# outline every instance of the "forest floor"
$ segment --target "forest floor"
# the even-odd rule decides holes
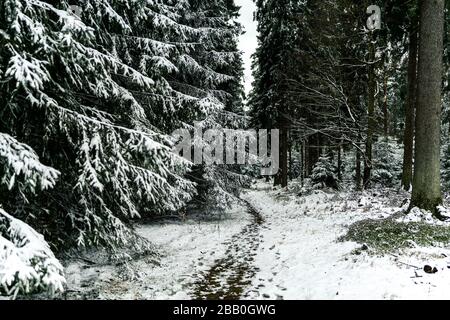
[[[408,205],[409,194],[390,189],[383,189],[360,193],[345,191],[313,191],[302,195],[293,188],[289,190],[274,189],[268,184],[259,181],[242,195],[243,205],[237,205],[219,220],[192,217],[182,222],[169,221],[138,226],[138,232],[156,245],[161,253],[158,259],[148,257],[129,262],[126,272],[113,265],[95,265],[79,259],[65,262],[68,290],[65,297],[69,299],[332,299],[450,299],[450,245],[450,223],[441,223],[417,210],[406,216],[402,213]],[[135,277],[124,277],[131,274]]]

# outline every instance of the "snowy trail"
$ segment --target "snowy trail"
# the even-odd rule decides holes
[[[407,249],[396,257],[391,255],[375,256],[368,254],[362,245],[352,242],[341,242],[337,240],[347,231],[350,224],[367,218],[378,219],[391,215],[400,209],[403,196],[391,194],[386,195],[373,193],[356,194],[315,192],[309,195],[299,196],[279,190],[274,190],[265,183],[260,182],[251,190],[244,194],[243,198],[254,206],[262,214],[268,228],[263,232],[263,241],[254,261],[259,270],[242,296],[249,299],[364,299],[450,299],[450,271],[447,267],[449,253],[448,249],[436,247]],[[435,265],[440,271],[436,274],[426,274],[422,269],[426,264]],[[418,269],[410,266],[420,266]]]
[[[232,244],[231,239],[241,233],[253,220],[243,205],[237,205],[231,209],[220,219],[189,219],[183,222],[179,221],[164,221],[160,223],[141,225],[137,227],[138,233],[156,245],[160,253],[158,264],[152,259],[143,258],[130,262],[129,267],[135,275],[134,279],[124,279],[119,269],[113,265],[107,266],[90,265],[78,260],[71,260],[66,262],[66,275],[68,279],[69,291],[74,292],[65,297],[71,299],[82,299],[86,298],[105,299],[171,299],[182,300],[194,298],[193,291],[196,287],[194,283],[201,279],[199,275],[206,275],[216,262],[226,256],[227,244]]]
[[[450,249],[435,247],[405,249],[395,257],[390,255],[376,256],[368,254],[360,243],[338,241],[352,223],[366,219],[379,219],[395,214],[400,208],[406,196],[389,190],[369,193],[330,193],[318,191],[303,195],[276,189],[260,180],[251,190],[247,190],[241,197],[248,205],[238,205],[229,211],[224,219],[207,221],[194,219],[183,222],[167,222],[140,226],[137,231],[160,248],[161,256],[157,264],[153,259],[139,259],[130,263],[130,267],[136,276],[133,280],[123,279],[114,265],[101,266],[91,265],[78,261],[69,263],[66,270],[69,281],[69,289],[77,293],[66,298],[127,299],[173,299],[177,300],[198,299],[369,299],[450,299],[450,271],[447,267],[450,255]],[[430,275],[419,270],[426,264],[437,266],[439,273]]]
[[[216,261],[212,267],[206,272],[199,275],[199,279],[195,282],[195,286],[192,294],[196,299],[229,300],[236,300],[242,298],[243,291],[251,284],[256,272],[260,270],[254,264],[254,258],[257,254],[262,240],[261,230],[264,224],[264,220],[258,211],[248,203],[246,203],[247,209],[253,218],[250,224],[246,225],[241,232],[235,235],[223,244],[227,247],[224,257]]]

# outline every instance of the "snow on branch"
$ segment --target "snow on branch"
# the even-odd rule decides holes
[[[107,120],[107,122],[95,119],[72,110],[59,106],[55,106],[55,109],[62,118],[67,119],[71,119],[76,123],[80,123],[84,126],[89,127],[93,125],[99,127],[103,129],[110,129],[127,134],[131,136],[136,136],[141,137],[144,142],[146,142],[142,144],[147,147],[146,151],[156,150],[156,149],[168,151],[171,150],[166,146],[154,140],[154,139],[158,138],[158,134],[153,132],[146,132],[133,129],[113,124]],[[147,131],[151,131],[148,128]]]
[[[122,72],[120,73],[124,76],[128,76],[134,83],[144,88],[149,88],[155,84],[153,80],[145,76],[131,67],[123,63],[111,55],[102,53],[94,48],[84,47],[84,52],[89,58],[94,60],[100,66],[108,66],[116,73]]]
[[[15,53],[17,54],[10,59],[5,75],[6,78],[14,78],[16,82],[17,87],[21,86],[27,91],[29,87],[35,90],[42,90],[45,82],[48,82],[50,79],[50,75],[48,71],[45,67],[47,63],[39,60],[32,57],[28,60],[19,54]]]
[[[189,71],[203,75],[205,79],[204,81],[212,84],[216,85],[224,83],[228,81],[232,81],[235,77],[217,72],[209,68],[203,66],[198,63],[195,59],[188,55],[184,54],[179,57],[180,63],[185,66]]]
[[[93,29],[87,26],[80,20],[76,17],[67,11],[61,10],[56,8],[52,5],[48,3],[42,1],[36,0],[25,0],[26,4],[27,4],[26,8],[36,7],[47,11],[51,11],[57,15],[60,22],[63,26],[61,31],[64,32],[76,33],[80,34],[83,33],[87,33],[91,36],[93,35],[92,33]]]
[[[0,164],[6,167],[5,171],[7,173],[0,179],[1,183],[6,184],[10,190],[14,187],[17,177],[21,177],[26,182],[25,186],[30,189],[31,192],[35,192],[37,187],[42,190],[50,188],[54,186],[58,177],[60,172],[50,167],[48,167],[40,163],[38,155],[29,146],[19,142],[8,134],[0,133]]]
[[[28,294],[42,291],[46,291],[52,295],[58,292],[64,291],[65,279],[63,273],[63,267],[55,257],[44,237],[25,223],[11,216],[2,209],[0,211],[0,294],[12,295],[14,298],[19,294]]]

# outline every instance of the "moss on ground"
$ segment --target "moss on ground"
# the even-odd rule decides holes
[[[367,245],[371,249],[384,252],[397,250],[402,248],[411,247],[411,241],[420,246],[445,246],[450,244],[450,227],[444,226],[433,225],[420,222],[398,222],[391,218],[380,220],[365,220],[357,222],[351,225],[346,235],[340,238],[341,241],[352,241]]]

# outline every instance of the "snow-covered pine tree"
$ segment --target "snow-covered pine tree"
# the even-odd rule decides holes
[[[215,0],[213,1],[191,1],[193,14],[188,18],[188,23],[193,26],[202,30],[211,30],[209,34],[203,35],[200,41],[203,45],[195,54],[196,58],[205,68],[224,75],[226,81],[220,81],[214,87],[210,87],[219,100],[224,104],[223,110],[234,113],[241,116],[243,112],[243,103],[244,93],[242,84],[243,70],[243,64],[241,54],[238,48],[238,38],[242,31],[242,27],[239,23],[235,21],[239,14],[239,7],[236,6],[234,0]],[[235,115],[222,115],[226,122],[233,119]],[[243,125],[240,123],[231,123],[232,126]],[[208,85],[204,81],[203,86]]]
[[[271,128],[275,126],[276,116],[273,109],[272,102],[274,98],[274,91],[271,87],[274,83],[275,74],[279,72],[279,64],[283,57],[279,53],[280,47],[280,43],[276,43],[278,37],[271,30],[271,20],[279,19],[272,10],[271,5],[276,4],[276,1],[267,1],[259,0],[255,2],[257,6],[256,17],[258,24],[258,47],[253,59],[253,73],[254,79],[253,88],[249,98],[249,104],[251,108],[250,113],[252,124],[259,128]],[[273,57],[279,56],[275,63]]]
[[[207,2],[162,0],[146,4],[142,17],[135,15],[128,18],[132,23],[131,34],[113,34],[113,51],[118,57],[155,81],[155,85],[149,90],[132,89],[132,94],[142,105],[151,124],[167,134],[178,128],[188,128],[193,130],[193,125],[197,120],[205,128],[242,128],[244,124],[242,113],[243,90],[241,80],[243,73],[241,55],[237,48],[237,38],[242,28],[232,20],[238,15],[238,10],[233,1],[215,1]],[[243,177],[233,173],[227,177],[222,177],[228,170],[214,166],[198,166],[190,176],[198,185],[199,198],[213,194],[219,195],[224,186],[233,186],[235,191]],[[212,196],[213,199],[223,198],[223,194],[219,196]],[[235,185],[229,182],[235,179]]]
[[[172,140],[167,134],[179,126],[192,127],[193,121],[203,119],[206,127],[218,127],[225,123],[238,126],[244,117],[235,114],[242,109],[241,88],[242,63],[236,44],[240,27],[232,21],[238,12],[232,1],[203,2],[162,0],[156,1],[68,1],[7,0],[0,7],[1,32],[0,37],[1,114],[4,120],[0,125],[0,131],[28,144],[40,155],[43,162],[61,171],[60,179],[54,190],[46,190],[31,197],[16,189],[2,193],[2,205],[16,217],[25,220],[42,232],[56,249],[74,245],[104,245],[113,248],[134,236],[126,226],[127,221],[145,214],[177,210],[192,198],[195,185],[184,178],[189,164],[169,152]],[[216,167],[205,168],[206,180],[213,182],[222,195],[227,193],[225,187],[237,188]],[[68,9],[71,4],[80,6],[76,16]],[[240,182],[242,176],[231,173]],[[132,243],[144,245],[139,240]],[[31,182],[24,178],[24,185]]]
[[[280,167],[279,174],[274,178],[275,185],[287,186],[288,180],[288,151],[291,146],[289,140],[292,136],[291,127],[293,116],[296,112],[298,102],[293,95],[293,85],[299,73],[297,60],[299,56],[301,21],[305,5],[303,2],[288,0],[257,0],[256,4],[257,8],[256,14],[259,35],[258,39],[259,45],[254,56],[253,73],[255,79],[249,101],[252,125],[258,128],[280,130]]]
[[[373,181],[384,186],[391,187],[398,185],[401,181],[402,167],[402,156],[401,152],[403,151],[402,146],[392,137],[380,137],[374,146],[374,153],[373,166],[374,170],[373,175]]]
[[[56,249],[71,246],[106,245],[111,249],[132,239],[132,246],[147,248],[145,241],[138,241],[126,226],[127,221],[145,214],[179,209],[192,198],[193,184],[183,178],[187,165],[185,161],[170,152],[170,138],[152,126],[143,104],[134,97],[133,91],[153,90],[156,85],[155,81],[114,52],[115,34],[124,36],[131,33],[133,20],[145,16],[148,10],[146,1],[90,1],[75,3],[81,6],[81,18],[70,12],[67,1],[7,0],[0,4],[1,45],[0,58],[0,112],[2,116],[0,131],[33,148],[44,163],[60,171],[60,178],[54,189],[42,191],[38,196],[30,196],[23,193],[20,188],[34,185],[32,179],[24,179],[22,184],[13,185],[7,175],[15,163],[3,162],[1,199],[3,206],[12,216],[24,220],[42,232]]]
[[[51,295],[64,290],[65,279],[63,273],[63,267],[55,257],[48,244],[43,237],[27,224],[13,217],[0,208],[0,245],[2,249],[0,252],[0,295],[10,295],[15,298],[18,294],[26,294],[43,291],[47,291]]]
[[[0,133],[0,182],[1,186],[0,202],[0,295],[5,294],[14,296],[44,290],[51,294],[62,291],[65,282],[62,266],[55,257],[48,244],[43,237],[27,224],[15,218],[3,210],[1,206],[5,197],[5,190],[14,190],[22,195],[28,195],[32,196],[37,192],[51,188],[55,185],[60,172],[42,164],[34,151],[28,146],[19,142],[8,134]]]
[[[326,154],[322,154],[319,158],[312,171],[311,177],[311,181],[313,185],[313,188],[318,189],[328,188],[339,189],[339,182],[336,174],[337,170],[330,156]]]
[[[205,129],[241,129],[246,127],[246,118],[243,111],[243,88],[242,83],[243,71],[241,54],[237,48],[238,37],[242,31],[241,25],[234,21],[238,14],[239,8],[234,4],[234,0],[217,0],[213,1],[190,1],[191,12],[183,17],[187,24],[203,32],[196,41],[203,45],[195,47],[191,54],[193,58],[202,68],[193,76],[182,72],[181,81],[190,85],[184,86],[185,94],[207,98],[215,107],[205,111],[199,124]],[[212,210],[216,209],[223,210],[236,200],[242,186],[248,184],[249,179],[241,173],[242,167],[226,165],[205,164],[194,168],[191,176],[198,185],[198,195],[195,199],[194,203]]]

